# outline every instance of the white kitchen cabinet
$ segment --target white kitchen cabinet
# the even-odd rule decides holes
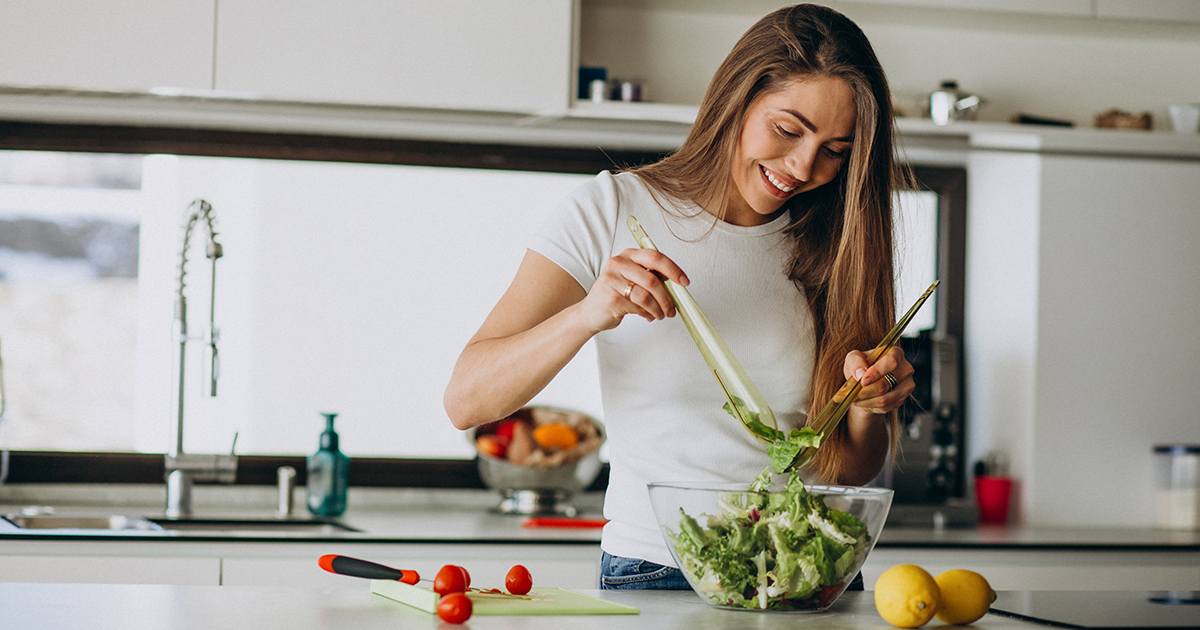
[[[1096,0],[1095,12],[1097,17],[1109,19],[1144,20],[1168,22],[1185,22],[1196,23],[1200,22],[1200,4],[1194,0]]]
[[[0,582],[98,583],[117,584],[210,585],[219,585],[221,577],[221,559],[217,557],[172,557],[126,554],[122,555],[0,555]]]
[[[457,564],[468,568],[475,586],[503,588],[505,575],[515,563],[529,568],[536,585],[576,589],[597,589],[599,574],[600,544],[384,543],[277,542],[243,543],[147,541],[5,541],[4,554],[0,556],[0,582],[117,583],[184,585],[256,585],[364,589],[366,582],[322,571],[316,562],[323,555],[332,553],[360,558],[398,568],[416,570],[422,577],[432,579],[444,564]]]
[[[503,588],[506,574],[513,565],[521,564],[528,568],[536,585],[575,589],[598,589],[600,550],[599,545],[481,544],[369,544],[357,545],[260,545],[249,555],[227,555],[223,558],[222,585],[260,585],[343,588],[356,588],[366,583],[318,569],[317,558],[326,553],[336,553],[368,560],[396,568],[417,571],[422,578],[432,579],[444,564],[456,564],[469,569],[473,586]]]
[[[104,2],[81,0],[4,0],[0,8],[0,84],[130,90],[160,88],[211,89],[212,77],[215,0],[108,0]]]
[[[983,11],[993,12],[1082,17],[1089,17],[1092,13],[1092,0],[841,0],[860,4],[891,5],[952,10]]]
[[[573,71],[572,54],[573,0],[516,0],[509,2],[487,2],[480,0],[354,0],[332,3],[313,0],[222,0],[217,22],[216,89],[290,100],[527,112],[560,111],[567,107]]]

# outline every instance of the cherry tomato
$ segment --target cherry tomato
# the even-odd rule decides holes
[[[438,572],[435,577],[433,589],[437,594],[442,595],[453,593],[464,593],[468,587],[468,581],[465,570],[458,566],[454,565],[444,565]]]
[[[462,572],[464,579],[465,587],[469,588],[471,584],[471,577],[469,573],[465,567],[459,566],[458,567]]]
[[[473,610],[473,603],[464,593],[458,592],[447,594],[440,598],[436,608],[438,617],[447,622],[455,624],[460,624],[465,622],[471,617]]]
[[[478,437],[476,441],[476,447],[479,452],[485,454],[498,458],[504,458],[508,447],[509,439],[495,434],[486,434]]]
[[[513,594],[522,595],[529,593],[532,587],[532,578],[530,573],[527,568],[522,565],[515,565],[509,571],[506,577],[505,584],[508,591]]]

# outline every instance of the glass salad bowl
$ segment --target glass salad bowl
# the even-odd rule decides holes
[[[672,555],[694,591],[712,606],[731,609],[792,612],[821,612],[834,603],[857,574],[875,544],[891,506],[893,490],[840,486],[806,486],[795,479],[782,489],[750,492],[746,483],[649,483],[649,494],[655,515]]]

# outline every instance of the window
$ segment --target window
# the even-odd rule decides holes
[[[138,246],[141,217],[146,201],[141,185],[141,158],[134,156],[0,151],[0,348],[4,360],[5,396],[3,444],[15,448],[67,450],[110,450],[129,445],[134,434],[133,411],[135,399],[138,292]]]
[[[26,235],[76,234],[77,249],[101,256],[120,245],[135,264],[121,278],[109,279],[99,271],[102,260],[78,259],[94,273],[75,272],[44,252],[55,245],[42,237],[0,245],[6,320],[0,327],[8,376],[8,445],[13,449],[164,452],[177,414],[178,335],[173,328],[184,211],[194,198],[211,202],[224,255],[216,262],[217,396],[210,396],[209,313],[212,262],[204,257],[205,228],[194,228],[186,269],[188,337],[184,395],[185,452],[229,452],[236,434],[240,454],[303,454],[315,448],[323,411],[338,411],[343,450],[354,456],[472,457],[472,449],[446,421],[440,397],[457,355],[511,279],[540,216],[588,176],[514,171],[154,155],[123,158],[136,189],[35,190],[34,184],[10,184],[0,198],[0,229],[15,242],[18,224]],[[538,400],[600,415],[593,363],[586,351]],[[24,280],[33,266],[44,269],[40,280]],[[16,161],[42,159],[38,154],[10,155]]]

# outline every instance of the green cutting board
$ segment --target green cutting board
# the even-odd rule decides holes
[[[473,605],[473,615],[583,615],[638,614],[640,609],[625,605],[559,588],[533,588],[526,599],[476,593],[468,593]],[[435,613],[439,596],[433,591],[392,580],[371,580],[371,592],[430,613]]]

